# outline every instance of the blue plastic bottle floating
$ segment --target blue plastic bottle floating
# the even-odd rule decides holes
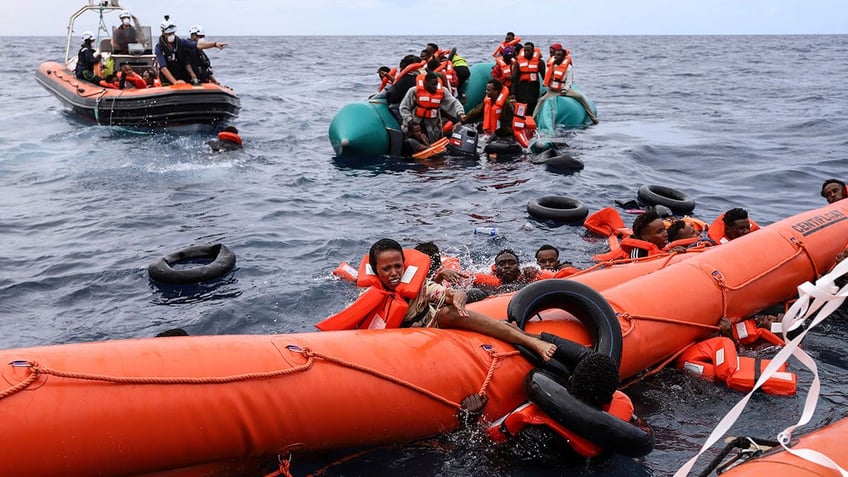
[[[498,234],[498,229],[495,227],[474,227],[473,231],[475,235],[486,235],[494,237]]]

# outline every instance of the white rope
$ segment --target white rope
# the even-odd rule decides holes
[[[841,305],[848,295],[848,285],[839,290],[834,283],[835,279],[848,273],[848,260],[843,260],[829,273],[817,280],[815,285],[807,281],[798,287],[799,298],[786,313],[782,321],[782,330],[790,330],[802,325],[805,320],[818,312],[817,316],[804,331],[786,344],[771,361],[763,372],[752,390],[729,411],[712,432],[697,454],[688,461],[675,473],[673,477],[684,477],[688,475],[698,458],[725,434],[739,417],[753,394],[768,379],[787,361],[791,354],[813,372],[813,380],[806,398],[802,415],[797,424],[789,426],[776,437],[786,451],[798,457],[821,466],[836,470],[844,477],[848,477],[848,472],[822,453],[809,449],[790,449],[791,435],[796,428],[809,422],[813,414],[820,392],[820,382],[815,361],[805,352],[798,347],[808,332],[826,318]]]

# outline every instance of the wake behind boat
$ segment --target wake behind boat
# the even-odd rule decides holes
[[[157,38],[152,36],[150,26],[142,25],[134,15],[122,14],[131,17],[135,33],[134,41],[116,49],[113,40],[115,33],[106,27],[110,12],[112,17],[123,8],[116,0],[100,3],[90,0],[70,17],[66,41],[64,62],[49,61],[40,65],[36,72],[36,80],[62,102],[71,111],[98,124],[152,127],[177,124],[208,123],[223,121],[237,117],[240,110],[240,100],[237,94],[229,87],[210,82],[197,85],[185,84],[118,89],[98,84],[76,77],[75,72],[78,59],[74,45],[79,36],[74,34],[74,26],[84,14],[90,20],[95,13],[100,18],[94,47],[100,51],[106,63],[116,71],[122,63],[128,63],[134,72],[141,75],[147,72],[156,73],[159,69],[153,50]]]

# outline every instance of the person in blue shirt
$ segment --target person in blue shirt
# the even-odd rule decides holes
[[[78,58],[75,70],[75,76],[79,79],[85,80],[98,85],[102,79],[94,73],[94,68],[101,60],[101,56],[96,54],[92,46],[95,37],[90,31],[86,31],[82,35],[83,42],[78,53]]]
[[[154,49],[155,55],[159,66],[160,78],[162,85],[191,83],[199,86],[200,81],[191,66],[193,52],[197,49],[217,48],[222,49],[226,47],[228,43],[210,42],[201,39],[196,42],[190,40],[178,38],[176,34],[177,26],[167,18],[160,24],[161,34],[158,42]]]

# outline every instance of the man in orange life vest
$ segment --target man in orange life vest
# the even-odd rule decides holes
[[[484,133],[503,138],[514,138],[512,124],[514,115],[513,102],[510,98],[509,90],[498,79],[492,79],[487,84],[483,101],[467,113],[465,122],[470,123],[478,122],[482,118],[482,129]]]
[[[417,76],[415,87],[409,89],[400,104],[400,113],[403,121],[402,130],[407,131],[411,123],[419,123],[430,144],[443,137],[443,113],[451,119],[466,120],[465,111],[458,99],[449,92],[449,88],[444,86],[441,82],[438,74],[431,72]]]
[[[598,124],[598,120],[586,98],[580,93],[572,88],[573,78],[573,68],[571,64],[570,58],[567,58],[565,49],[559,49],[554,54],[554,60],[550,67],[545,74],[544,85],[547,89],[546,94],[537,100],[540,105],[544,100],[549,99],[553,100],[556,96],[568,96],[577,100],[583,107],[594,124]],[[533,115],[534,119],[537,113],[535,110]]]
[[[516,345],[520,345],[534,352],[545,362],[550,361],[556,350],[556,345],[529,334],[505,322],[496,320],[481,313],[466,309],[466,295],[464,291],[445,287],[426,278],[429,271],[429,259],[422,253],[403,249],[395,240],[385,238],[373,243],[368,255],[368,268],[360,272],[359,281],[366,279],[369,287],[351,306],[316,325],[321,330],[367,328],[416,327],[456,328],[477,332]],[[424,262],[418,262],[423,257]]]
[[[523,51],[517,56],[513,65],[512,72],[513,76],[511,89],[516,101],[527,105],[527,114],[533,116],[539,97],[541,79],[545,77],[545,63],[542,59],[540,50],[531,42],[524,43]]]

